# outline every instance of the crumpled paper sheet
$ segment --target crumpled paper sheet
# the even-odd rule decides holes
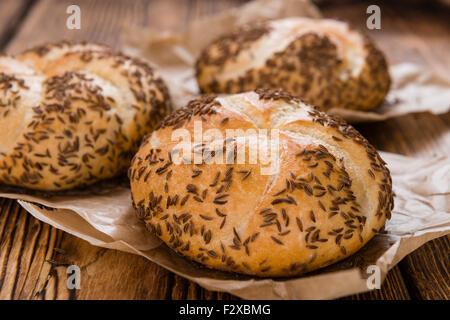
[[[190,100],[199,96],[199,92],[195,77],[194,64],[202,49],[206,47],[213,39],[234,29],[240,24],[262,19],[275,19],[296,16],[320,18],[319,10],[307,0],[255,0],[240,7],[227,10],[217,15],[206,17],[194,22],[184,31],[180,33],[163,32],[156,30],[125,26],[121,36],[122,50],[131,55],[143,57],[155,66],[168,85],[174,105],[178,107],[184,106]],[[369,112],[339,109],[330,109],[328,113],[339,115],[349,122],[353,123],[378,121],[411,113],[424,112],[430,112],[434,114],[442,114],[450,111],[450,79],[442,77],[414,64],[406,62],[389,66],[392,79],[391,89],[384,103],[374,111]]]
[[[378,234],[364,247],[354,255],[336,264],[298,277],[273,279],[252,277],[222,272],[205,268],[180,256],[166,246],[158,239],[146,231],[142,223],[138,221],[132,208],[129,188],[120,186],[107,192],[93,187],[82,195],[57,196],[49,197],[3,192],[0,188],[0,197],[18,199],[20,204],[36,218],[85,240],[94,245],[128,252],[140,255],[179,275],[195,282],[208,289],[227,292],[246,299],[331,299],[368,291],[365,278],[367,266],[376,264],[380,267],[382,279],[405,256],[428,241],[450,233],[450,158],[443,156],[428,158],[412,158],[381,151],[381,156],[387,163],[392,175],[395,204],[391,219],[387,222],[385,234]]]

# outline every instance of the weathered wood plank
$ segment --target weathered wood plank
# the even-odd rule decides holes
[[[95,247],[82,240],[65,233],[61,245],[64,253],[56,255],[55,259],[64,265],[55,268],[55,276],[50,279],[49,284],[57,294],[57,299],[66,298],[68,292],[66,284],[67,275],[64,264],[75,264],[81,268],[81,289],[71,293],[73,299],[164,299],[170,296],[172,273],[156,265],[141,257],[117,251]]]
[[[450,300],[450,236],[446,236],[427,243],[423,246],[406,257],[400,264],[400,268],[413,298],[417,299],[432,300],[440,299],[441,300]]]
[[[180,0],[176,1],[147,1],[143,0],[129,1],[124,0],[110,1],[99,1],[81,0],[76,2],[81,11],[81,30],[69,30],[66,26],[66,21],[69,16],[66,12],[67,7],[74,2],[69,0],[43,0],[34,6],[26,21],[7,48],[6,52],[14,54],[33,46],[48,42],[55,42],[63,39],[77,41],[85,40],[107,44],[118,49],[119,43],[119,34],[122,27],[130,24],[143,26],[148,25],[154,25],[161,28],[171,28],[175,29],[184,27],[187,20],[188,2]]]
[[[0,2],[0,49],[2,49],[10,40],[14,35],[17,28],[18,28],[35,1],[33,0],[4,0]]]

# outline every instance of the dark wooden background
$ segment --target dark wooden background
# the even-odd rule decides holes
[[[0,198],[0,299],[236,299],[229,294],[208,291],[138,256],[95,247],[86,242],[37,220],[20,207],[15,201]],[[98,41],[119,48],[119,27],[124,24],[133,24],[164,29],[180,30],[193,20],[240,4],[244,1],[185,0],[175,1],[162,0],[146,1],[115,0],[79,1],[51,0],[0,0],[0,52],[16,53],[31,46],[44,42],[68,39]],[[427,1],[356,2],[324,1],[320,7],[325,16],[349,21],[354,27],[366,31],[386,53],[390,62],[411,61],[448,77],[450,62],[450,9]],[[405,258],[389,273],[381,289],[348,297],[350,299],[450,299],[449,257],[450,235],[429,242]],[[439,154],[450,155],[450,115],[414,114],[382,122],[358,125],[357,129],[379,149],[411,156]],[[366,9],[369,4],[378,4],[381,8],[382,30],[369,31],[365,29]],[[81,6],[82,30],[69,30],[65,27],[67,6],[74,3]],[[81,266],[82,278],[80,290],[69,291],[66,286],[67,277],[65,263]]]

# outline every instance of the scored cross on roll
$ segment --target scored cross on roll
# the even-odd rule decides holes
[[[260,89],[255,91],[223,97],[207,96],[190,102],[188,106],[178,110],[165,118],[152,135],[146,138],[134,158],[129,172],[133,203],[138,215],[152,232],[178,253],[212,268],[258,276],[291,276],[329,265],[356,252],[378,232],[383,230],[386,219],[390,218],[393,201],[389,171],[375,149],[350,125],[309,106],[286,92]],[[259,158],[255,161],[248,161],[262,139],[268,145],[276,139],[279,145],[270,155],[274,170],[264,171],[269,165]],[[216,135],[199,143],[195,137],[199,123],[204,133],[215,131]],[[256,139],[248,139],[261,129],[265,134]],[[189,139],[172,139],[190,133]],[[228,129],[234,129],[234,135],[227,134]],[[243,150],[245,157],[239,157],[239,150]],[[194,159],[200,154],[200,161]]]

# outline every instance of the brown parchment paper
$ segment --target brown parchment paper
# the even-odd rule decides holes
[[[379,265],[383,281],[389,269],[395,266],[402,258],[426,242],[433,239],[450,233],[450,158],[443,156],[428,158],[411,158],[382,151],[381,156],[387,162],[392,174],[395,203],[392,219],[387,222],[385,234],[377,234],[368,244],[355,254],[343,261],[323,269],[294,278],[275,279],[244,276],[207,269],[178,255],[145,230],[144,226],[138,221],[131,205],[130,189],[121,185],[110,189],[106,192],[94,186],[91,190],[82,194],[53,196],[49,197],[3,192],[0,188],[0,196],[19,200],[20,204],[36,218],[83,239],[94,245],[128,252],[140,255],[210,290],[225,291],[246,299],[330,299],[363,292],[368,290],[366,283],[368,265]]]
[[[255,0],[243,6],[195,21],[180,33],[125,26],[121,35],[122,50],[131,55],[138,56],[148,59],[157,69],[168,85],[175,107],[184,106],[190,100],[198,96],[199,92],[195,77],[194,68],[195,61],[201,51],[205,47],[216,37],[232,30],[241,24],[262,19],[275,19],[296,16],[302,16],[316,18],[321,18],[319,10],[308,0]],[[330,109],[328,113],[340,115],[350,123],[378,121],[410,113],[429,112],[436,114],[447,113],[450,109],[450,78],[444,78],[412,63],[406,62],[389,66],[392,79],[391,89],[383,104],[372,112],[368,112],[338,109]]]

